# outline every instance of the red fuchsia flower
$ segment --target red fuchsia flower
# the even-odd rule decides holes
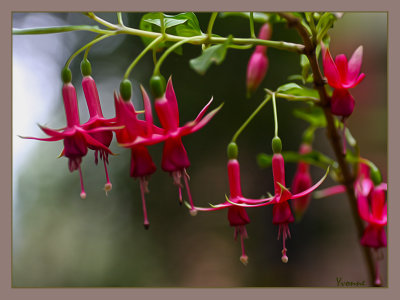
[[[139,178],[144,218],[144,225],[147,230],[149,227],[149,223],[147,213],[145,198],[145,193],[149,193],[148,186],[148,181],[151,175],[156,171],[156,167],[150,155],[146,146],[148,144],[161,142],[166,138],[159,134],[165,131],[153,125],[153,121],[150,101],[145,89],[141,86],[142,93],[145,112],[145,121],[137,119],[138,112],[135,109],[131,101],[124,101],[120,95],[114,94],[117,125],[124,127],[116,132],[116,137],[118,142],[123,146],[131,149],[131,156],[130,177]],[[128,145],[134,141],[137,142],[132,145]]]
[[[363,47],[359,45],[348,62],[344,54],[337,55],[334,62],[329,50],[322,46],[323,64],[324,72],[330,86],[334,88],[333,94],[331,100],[331,112],[335,115],[346,117],[352,114],[355,104],[354,99],[347,89],[353,88],[361,82],[365,76],[365,74],[360,72],[362,61],[363,51]]]
[[[241,203],[232,203],[235,205],[245,207],[258,207],[273,204],[273,224],[279,225],[278,240],[282,234],[283,247],[282,252],[282,262],[286,263],[288,262],[287,251],[285,244],[286,239],[290,236],[289,224],[293,222],[294,218],[289,205],[288,200],[292,199],[293,200],[301,198],[315,190],[325,179],[329,171],[329,168],[319,182],[305,190],[296,194],[292,194],[285,186],[285,176],[284,159],[281,153],[274,153],[272,160],[272,164],[274,183],[275,194],[272,198],[260,199],[241,199]]]
[[[213,99],[203,108],[194,121],[189,122],[185,125],[179,128],[179,114],[176,96],[173,88],[172,79],[170,78],[167,84],[166,90],[163,96],[155,100],[155,109],[161,124],[164,130],[163,135],[159,140],[150,139],[138,140],[130,144],[131,145],[138,143],[153,144],[161,140],[165,140],[162,158],[162,169],[172,175],[175,184],[179,189],[179,200],[182,204],[182,196],[181,191],[182,185],[181,180],[183,177],[191,208],[191,214],[195,216],[196,212],[193,203],[188,182],[189,177],[186,170],[191,165],[186,151],[183,145],[181,137],[190,134],[200,129],[208,123],[222,106],[220,106],[204,116]]]
[[[108,119],[104,118],[102,111],[97,88],[94,79],[89,75],[84,77],[82,81],[82,85],[86,100],[90,116],[89,121],[82,125],[82,129],[83,128],[88,130],[97,128],[115,126],[115,119]],[[105,189],[106,193],[112,189],[112,185],[110,181],[107,168],[108,160],[108,152],[102,148],[96,147],[89,145],[88,147],[95,151],[95,164],[98,165],[98,153],[100,153],[100,159],[102,159],[104,163],[105,172],[107,181],[105,185]],[[111,143],[113,136],[111,129],[110,130],[92,133],[90,135],[95,139],[103,144],[104,146],[109,147]]]
[[[243,197],[241,188],[240,171],[240,167],[239,163],[237,159],[230,159],[227,164],[228,170],[229,185],[230,193],[228,201],[224,202],[224,203],[207,208],[195,207],[196,210],[203,211],[213,211],[228,208],[228,219],[230,226],[235,227],[234,237],[235,241],[239,235],[240,237],[242,253],[240,260],[246,266],[248,262],[248,257],[245,252],[244,243],[243,239],[248,237],[245,225],[250,224],[250,220],[247,213],[245,208],[234,204],[244,203],[244,200],[252,200]]]
[[[305,190],[306,190],[312,186],[312,181],[311,176],[309,170],[309,164],[300,160],[297,167],[297,170],[293,179],[292,186],[292,193],[296,194]],[[304,213],[307,209],[310,203],[311,199],[311,193],[297,199],[292,202],[293,209],[297,219],[301,219]],[[300,147],[299,154],[306,154],[311,152],[311,145],[307,143],[302,143]]]
[[[110,129],[106,127],[99,127],[92,129],[85,129],[80,125],[79,114],[75,87],[70,83],[65,83],[62,88],[62,92],[66,116],[67,122],[67,126],[65,129],[57,130],[50,129],[43,126],[39,126],[46,134],[50,136],[49,138],[42,138],[26,137],[24,138],[46,141],[53,141],[64,140],[64,148],[60,156],[64,156],[69,159],[68,164],[70,171],[79,170],[81,186],[81,191],[80,195],[82,199],[86,198],[86,194],[84,189],[81,166],[82,157],[87,154],[88,148],[100,150],[107,154],[113,154],[104,144],[93,137],[92,134],[102,132]]]
[[[268,59],[266,54],[267,50],[267,46],[258,45],[250,58],[247,68],[247,78],[246,82],[247,86],[247,95],[249,96],[256,90],[263,80],[266,74],[268,67]],[[269,40],[271,36],[271,29],[268,23],[266,23],[261,27],[258,38],[260,39]]]

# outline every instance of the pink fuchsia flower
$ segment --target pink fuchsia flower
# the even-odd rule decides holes
[[[298,164],[297,168],[292,184],[291,189],[292,187],[292,193],[296,194],[305,190],[306,190],[312,186],[312,181],[311,176],[309,170],[309,164],[305,162],[301,161]],[[293,209],[297,219],[301,219],[304,213],[307,209],[310,203],[311,199],[311,193],[297,199],[292,202]],[[307,143],[303,143],[300,147],[299,154],[306,154],[311,152],[311,145]]]
[[[247,68],[247,78],[246,82],[247,88],[247,95],[249,96],[256,90],[263,80],[266,74],[268,67],[268,59],[266,54],[267,46],[258,45],[250,58]],[[271,29],[268,23],[266,23],[261,27],[258,38],[260,39],[269,40],[271,36]]]
[[[353,88],[361,82],[365,76],[365,74],[360,72],[362,61],[363,51],[363,47],[361,46],[356,49],[349,61],[344,54],[337,55],[334,62],[328,48],[327,50],[323,45],[322,50],[324,72],[330,86],[334,88],[333,94],[331,100],[331,109],[332,113],[339,116],[348,117],[352,112],[354,108],[354,99],[349,92],[348,89]]]
[[[82,85],[86,100],[90,116],[89,120],[84,124],[81,127],[88,130],[97,128],[115,126],[115,119],[108,119],[104,118],[102,111],[97,88],[94,79],[89,75],[84,77],[82,81]],[[107,168],[108,160],[108,153],[101,148],[95,147],[89,145],[89,148],[95,151],[95,164],[99,163],[98,162],[98,153],[100,153],[100,159],[102,159],[104,163],[105,172],[107,181],[105,185],[105,189],[106,193],[112,189],[112,185],[110,181]],[[104,146],[109,147],[111,143],[113,136],[111,129],[110,130],[92,133],[91,136],[95,139],[103,144]]]
[[[145,112],[145,121],[137,119],[138,111],[137,113],[131,101],[124,101],[120,95],[114,94],[117,125],[124,127],[116,132],[116,137],[118,142],[125,147],[130,148],[131,152],[131,156],[130,177],[139,178],[144,218],[144,225],[146,229],[149,228],[149,223],[146,206],[145,193],[149,193],[148,186],[148,181],[151,175],[156,171],[156,167],[150,155],[146,146],[148,144],[157,143],[165,139],[160,133],[163,133],[163,130],[153,125],[153,121],[150,101],[145,89],[141,86],[142,93]],[[136,144],[130,144],[135,140]]]
[[[219,110],[221,106],[215,109],[206,115],[205,114],[213,99],[202,109],[194,121],[189,122],[180,128],[179,123],[179,113],[177,101],[171,78],[169,78],[165,92],[163,96],[155,100],[155,109],[164,131],[163,135],[165,140],[162,158],[162,169],[172,175],[175,185],[177,185],[179,189],[179,199],[182,204],[182,197],[181,190],[182,186],[181,179],[183,178],[191,207],[191,214],[195,216],[196,212],[193,203],[188,182],[189,177],[186,170],[191,165],[185,148],[182,142],[182,137],[195,132],[207,124]],[[149,141],[149,143],[153,143],[153,141]]]
[[[250,220],[247,213],[245,208],[234,204],[241,204],[245,200],[252,200],[243,197],[241,187],[240,171],[240,167],[239,163],[237,159],[230,159],[227,165],[228,171],[229,185],[230,193],[228,201],[224,202],[224,203],[207,208],[195,207],[196,210],[203,211],[213,211],[228,208],[228,220],[231,226],[235,228],[234,236],[235,241],[239,235],[240,237],[242,253],[240,257],[240,261],[246,266],[248,262],[248,257],[245,252],[244,243],[244,238],[248,237],[245,225],[250,224]]]
[[[92,149],[97,149],[103,151],[108,154],[112,154],[112,152],[101,142],[95,139],[91,134],[102,132],[110,129],[106,127],[99,127],[92,129],[85,129],[80,125],[79,114],[75,87],[70,83],[65,83],[62,88],[62,92],[67,122],[67,126],[65,129],[57,130],[50,129],[43,126],[39,126],[46,134],[50,136],[49,138],[45,138],[23,137],[25,138],[46,141],[53,141],[64,140],[64,148],[60,156],[64,156],[69,159],[68,164],[70,171],[79,170],[81,186],[81,191],[80,195],[82,199],[86,198],[86,194],[84,189],[81,166],[82,157],[86,155],[89,147]]]
[[[241,199],[241,203],[234,203],[235,205],[245,207],[258,207],[273,204],[273,224],[279,225],[278,240],[282,234],[283,245],[281,261],[285,263],[288,263],[287,251],[285,243],[286,239],[290,236],[289,224],[293,222],[294,218],[289,205],[288,200],[292,199],[293,200],[301,198],[313,192],[325,179],[329,171],[329,168],[323,177],[316,184],[301,192],[293,194],[285,187],[285,176],[284,159],[281,153],[274,153],[272,160],[272,164],[274,183],[275,194],[272,198],[258,199]]]

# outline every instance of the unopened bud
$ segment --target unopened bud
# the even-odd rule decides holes
[[[238,156],[238,147],[236,143],[235,142],[231,142],[228,146],[227,151],[228,159],[236,159]]]
[[[130,80],[128,79],[124,79],[120,84],[120,92],[121,96],[124,101],[128,101],[131,99],[132,89],[132,85]]]
[[[276,136],[272,140],[272,149],[274,153],[281,153],[282,149],[282,143],[280,138]]]

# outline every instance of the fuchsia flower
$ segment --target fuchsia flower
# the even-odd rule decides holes
[[[124,127],[116,132],[117,141],[122,145],[131,149],[131,156],[130,177],[139,178],[144,218],[144,225],[146,229],[150,226],[149,225],[145,200],[145,193],[149,193],[148,186],[148,182],[150,175],[156,171],[156,167],[154,164],[146,146],[146,142],[152,141],[156,143],[165,139],[161,134],[163,130],[153,125],[153,121],[150,101],[145,89],[141,86],[142,93],[145,112],[145,121],[139,120],[137,117],[138,113],[135,109],[131,101],[124,101],[120,95],[114,94],[117,125],[123,126]],[[133,145],[127,146],[134,141],[137,142]]]
[[[285,175],[284,160],[282,154],[278,153],[274,153],[272,160],[272,164],[274,183],[275,194],[273,197],[262,199],[241,199],[241,203],[232,203],[232,204],[244,207],[258,207],[273,204],[273,224],[279,225],[278,240],[282,234],[283,247],[282,252],[282,262],[286,263],[288,262],[288,258],[286,254],[287,250],[285,246],[285,241],[290,235],[289,224],[293,222],[294,218],[289,205],[288,200],[292,199],[292,200],[301,198],[309,194],[317,188],[325,179],[329,171],[329,168],[323,177],[314,185],[303,191],[293,195],[285,186]]]
[[[312,181],[311,176],[309,170],[309,164],[305,162],[301,161],[298,164],[297,170],[293,179],[292,186],[292,192],[296,194],[305,190],[306,190],[312,186]],[[297,219],[300,219],[309,206],[311,199],[311,193],[297,199],[292,202],[293,208]],[[311,152],[311,145],[307,143],[303,143],[300,147],[299,154],[306,154]]]
[[[83,128],[87,130],[104,127],[109,127],[115,125],[115,119],[108,119],[104,118],[102,111],[97,88],[94,79],[90,76],[84,76],[82,81],[82,85],[86,100],[90,116],[89,121],[82,125],[82,129]],[[108,160],[108,152],[101,148],[90,146],[89,144],[89,148],[95,151],[95,164],[99,163],[98,162],[98,153],[100,153],[100,159],[102,159],[104,163],[105,172],[107,181],[105,185],[105,189],[106,193],[112,189],[112,185],[110,181],[107,168]],[[90,134],[93,138],[102,143],[104,146],[109,147],[111,143],[113,136],[113,132],[108,130],[106,131],[95,132]]]
[[[353,88],[359,84],[365,76],[365,74],[360,72],[362,61],[363,51],[363,47],[359,45],[348,62],[344,54],[337,55],[334,62],[329,51],[330,50],[322,46],[323,64],[324,72],[330,86],[334,88],[333,94],[331,100],[331,112],[335,115],[346,117],[352,114],[355,104],[354,99],[347,89]]]
[[[268,67],[268,59],[266,54],[267,46],[258,45],[250,58],[247,68],[247,78],[246,82],[247,86],[247,94],[250,95],[256,90],[263,80],[266,74]],[[258,38],[260,39],[269,40],[271,36],[271,29],[268,23],[266,23],[261,27]]]
[[[172,175],[175,184],[179,189],[179,200],[182,204],[182,196],[181,191],[182,185],[181,180],[183,177],[191,208],[190,214],[195,215],[196,211],[193,204],[188,182],[189,177],[186,170],[191,165],[186,151],[183,145],[181,137],[190,134],[200,129],[208,123],[219,110],[221,106],[204,116],[213,99],[203,108],[194,121],[189,122],[185,125],[179,128],[179,114],[176,96],[173,88],[172,79],[170,78],[167,85],[166,90],[163,96],[155,100],[155,108],[161,124],[163,128],[162,136],[152,137],[138,137],[134,142],[122,145],[125,147],[131,147],[137,144],[151,145],[161,141],[165,141],[162,158],[162,169]]]
[[[67,126],[65,129],[57,130],[50,129],[43,126],[39,126],[50,138],[42,138],[26,137],[24,138],[46,141],[53,141],[64,140],[64,148],[60,156],[64,156],[69,159],[68,163],[69,169],[71,172],[78,169],[79,171],[81,186],[81,191],[80,195],[82,199],[86,198],[86,194],[84,188],[81,167],[80,167],[83,156],[87,155],[88,148],[95,149],[107,155],[113,153],[102,143],[91,135],[106,131],[111,129],[107,127],[98,127],[91,129],[86,129],[80,124],[79,115],[76,92],[74,86],[70,83],[65,83],[62,88],[62,92],[66,116],[67,122]]]
[[[243,264],[247,265],[248,261],[248,257],[245,252],[243,239],[248,237],[245,225],[250,224],[250,220],[244,207],[234,205],[237,203],[244,203],[243,201],[247,199],[243,197],[241,189],[240,171],[240,167],[239,163],[237,159],[230,159],[227,165],[228,169],[229,187],[230,190],[229,201],[214,206],[210,208],[205,208],[197,207],[194,209],[201,211],[213,211],[228,208],[228,219],[230,226],[235,227],[234,238],[236,240],[239,234],[240,236],[242,253],[240,259]]]

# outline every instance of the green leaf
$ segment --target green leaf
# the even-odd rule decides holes
[[[284,94],[287,94],[297,96],[305,96],[310,97],[319,98],[319,95],[317,91],[313,89],[307,88],[299,85],[295,83],[288,83],[279,87],[276,92]]]
[[[257,155],[257,162],[260,168],[266,168],[271,166],[272,164],[272,155],[270,155],[263,153],[261,153]]]
[[[299,109],[297,109],[293,110],[293,112],[294,116],[303,120],[307,122],[311,125],[315,127],[326,127],[326,121],[324,113],[322,108],[315,106],[308,106],[310,107]]]
[[[163,14],[164,18],[164,22],[165,28],[166,33],[174,35],[187,37],[199,35],[203,35],[202,34],[198,20],[195,14],[191,12],[186,13],[182,13],[175,15],[171,15]],[[161,32],[160,13],[156,12],[157,13],[148,13],[143,16],[140,22],[139,29],[152,32]],[[158,45],[158,48],[166,48],[174,44],[174,42],[163,42]],[[146,46],[151,43],[153,39],[145,37],[141,37],[143,42]],[[179,47],[173,51],[182,55],[182,47]]]
[[[317,35],[317,43],[319,44],[322,39],[324,38],[327,33],[329,29],[333,27],[334,23],[337,19],[337,15],[336,15],[333,13],[325,12],[321,17],[316,27]]]
[[[218,65],[222,63],[225,58],[228,47],[232,40],[232,36],[229,36],[225,43],[219,45],[215,45],[208,48],[204,50],[200,56],[196,58],[190,60],[190,65],[192,69],[193,69],[201,75],[204,75],[213,62]]]

